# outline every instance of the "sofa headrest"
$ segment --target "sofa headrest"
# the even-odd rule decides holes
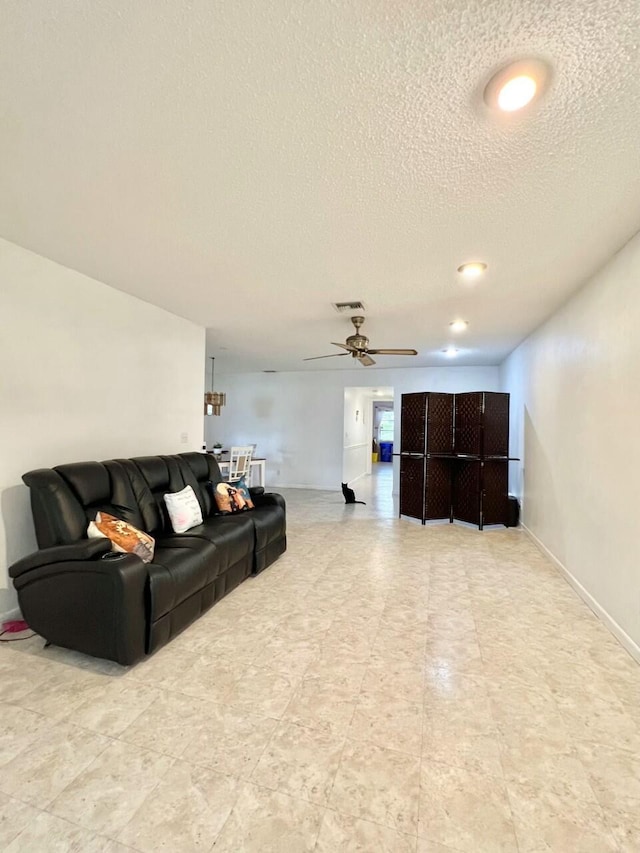
[[[204,454],[195,452],[180,454],[180,458],[186,461],[193,474],[198,481],[205,481],[209,480],[209,470],[206,458]]]
[[[84,509],[64,479],[54,469],[39,469],[25,473],[22,479],[30,490],[30,497],[37,541],[40,548],[46,548],[71,543],[85,536],[87,523]]]
[[[187,463],[199,483],[206,483],[210,481],[214,483],[220,482],[222,478],[218,464],[213,455],[195,452],[179,453],[179,457]]]
[[[150,489],[154,492],[160,490],[171,491],[170,484],[170,474],[165,459],[159,456],[150,456],[146,457],[138,457],[131,460],[138,467]]]
[[[108,471],[103,465],[97,462],[82,462],[56,466],[54,470],[61,475],[84,507],[88,507],[100,503],[110,502],[111,496],[111,485]]]

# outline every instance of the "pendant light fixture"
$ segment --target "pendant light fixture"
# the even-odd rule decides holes
[[[207,415],[211,414],[216,415],[221,415],[221,407],[226,404],[226,394],[224,393],[214,391],[214,366],[215,358],[211,357],[212,364],[211,375],[211,392],[206,392],[204,396],[204,414]]]

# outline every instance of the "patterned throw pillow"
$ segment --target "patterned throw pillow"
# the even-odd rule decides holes
[[[164,494],[164,499],[172,526],[175,533],[182,533],[202,523],[203,520],[201,508],[194,491],[192,487],[189,485],[177,493]]]
[[[152,537],[120,519],[104,512],[98,512],[94,521],[90,522],[87,531],[88,538],[107,538],[111,540],[112,550],[125,553],[132,553],[140,557],[146,564],[153,560],[155,545],[155,541]]]
[[[245,477],[242,477],[241,479],[231,485],[236,488],[243,498],[245,502],[245,509],[249,510],[254,508],[254,504],[251,497],[248,485],[247,485]]]
[[[223,514],[230,514],[240,512],[254,507],[249,497],[249,502],[251,506],[247,506],[247,501],[243,493],[238,487],[238,483],[231,483],[219,482],[213,488],[213,495],[219,512]]]

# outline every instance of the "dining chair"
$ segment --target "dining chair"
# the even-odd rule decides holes
[[[234,482],[244,477],[249,477],[250,471],[250,467],[253,451],[253,446],[233,446],[230,448],[229,471],[229,482]]]

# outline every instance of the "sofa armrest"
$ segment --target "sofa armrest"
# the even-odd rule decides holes
[[[264,494],[265,490],[263,486],[253,486],[249,488],[249,492],[252,498],[253,499]]]
[[[9,568],[9,576],[15,578],[35,568],[52,564],[63,562],[92,560],[111,550],[111,543],[109,539],[99,538],[81,540],[67,545],[57,546],[40,550],[21,559]]]
[[[62,561],[39,566],[23,572],[14,581],[22,613],[31,628],[51,643],[97,657],[113,660],[123,665],[130,665],[144,656],[147,642],[147,607],[146,600],[148,580],[147,567],[138,556],[123,553],[118,559],[98,559]]]
[[[284,498],[280,494],[274,493],[265,493],[252,496],[255,507],[258,508],[264,506],[278,506],[286,511],[286,503]]]

